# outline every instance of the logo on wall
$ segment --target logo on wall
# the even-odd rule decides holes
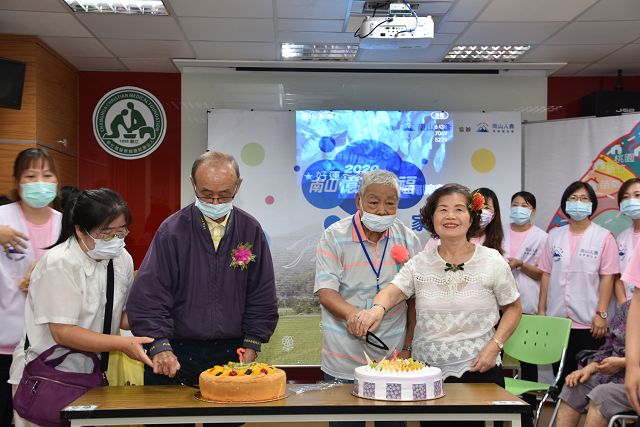
[[[112,155],[124,159],[136,159],[144,157],[156,150],[163,141],[166,131],[166,114],[161,104],[155,96],[146,90],[137,87],[127,86],[112,90],[104,95],[97,104],[93,113],[93,129],[95,137],[101,147]]]

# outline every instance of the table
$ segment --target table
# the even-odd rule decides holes
[[[441,421],[454,420],[511,421],[514,427],[521,427],[521,416],[530,416],[531,410],[526,403],[494,384],[444,384],[445,396],[439,399],[416,402],[399,402],[379,401],[357,398],[351,394],[352,385],[341,385],[327,389],[296,393],[303,385],[290,385],[287,392],[291,394],[285,399],[267,403],[251,404],[216,404],[197,401],[194,396],[196,389],[184,386],[140,386],[102,387],[91,390],[62,411],[62,417],[69,420],[72,426],[93,426],[152,423],[157,424],[184,423],[276,422],[280,423],[326,421],[393,421],[404,420],[409,421],[424,420]]]

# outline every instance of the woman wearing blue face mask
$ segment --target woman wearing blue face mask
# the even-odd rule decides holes
[[[120,328],[129,329],[124,307],[133,279],[133,261],[129,253],[124,249],[130,216],[128,207],[118,194],[109,189],[83,190],[64,209],[60,236],[33,270],[25,311],[25,328],[20,331],[22,340],[14,352],[9,381],[16,388],[21,379],[25,365],[55,345],[79,351],[101,353],[101,369],[105,372],[109,351],[122,351],[130,357],[152,365],[143,348],[143,344],[153,342],[152,338],[112,335]],[[87,373],[93,369],[93,361],[87,357],[75,354],[66,358],[56,369],[68,372]],[[112,300],[112,311],[110,333],[103,333],[108,298]],[[16,426],[33,426],[15,413]],[[107,296],[109,275],[113,284],[111,297]],[[26,335],[29,344],[24,344]]]
[[[504,246],[505,252],[520,294],[523,314],[537,314],[539,298],[541,271],[536,265],[540,254],[547,240],[547,233],[538,227],[532,224],[532,218],[536,209],[536,198],[531,192],[521,191],[514,194],[511,198],[510,216],[511,220],[510,227],[505,233]],[[537,366],[521,362],[521,379],[537,382]],[[535,396],[527,395],[523,398],[535,408]]]
[[[35,263],[44,253],[46,248],[56,240],[60,231],[61,214],[48,207],[56,196],[58,182],[54,160],[47,151],[39,148],[30,148],[19,153],[15,160],[13,173],[18,201],[0,207],[0,317],[2,324],[0,331],[0,425],[10,425],[12,415],[11,388],[7,382],[14,349],[20,340],[24,324],[25,292],[29,274]]]
[[[621,213],[632,220],[632,226],[622,231],[616,238],[619,250],[620,272],[624,272],[626,267],[633,255],[635,247],[640,240],[640,178],[633,178],[624,182],[619,189],[617,197]],[[622,280],[618,277],[616,280],[614,289],[617,302],[621,304],[632,297],[634,286],[624,284]]]
[[[538,314],[569,318],[573,321],[561,383],[567,374],[577,369],[576,354],[582,350],[599,348],[603,343],[607,330],[609,314],[612,310],[611,299],[613,291],[614,276],[620,272],[617,246],[612,234],[589,219],[598,206],[597,197],[592,187],[587,183],[576,181],[568,186],[561,199],[561,208],[568,219],[568,225],[551,230],[538,262],[538,266],[543,272],[541,282]]]

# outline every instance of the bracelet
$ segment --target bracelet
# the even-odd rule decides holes
[[[378,303],[374,303],[373,305],[372,303],[372,308],[378,306],[382,308],[384,313],[386,313],[387,309],[384,305]]]
[[[404,351],[408,351],[411,352],[412,350],[412,345],[410,344],[407,346],[403,346],[402,350]]]

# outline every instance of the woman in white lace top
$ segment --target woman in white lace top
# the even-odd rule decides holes
[[[361,312],[358,334],[365,335],[368,330],[374,331],[387,310],[402,301],[416,295],[417,321],[412,347],[412,356],[442,369],[446,382],[493,382],[504,387],[504,378],[500,365],[500,352],[504,343],[515,330],[522,313],[518,290],[509,265],[498,251],[468,242],[477,229],[484,201],[480,194],[471,195],[467,188],[457,184],[448,184],[434,191],[421,210],[422,221],[429,232],[441,240],[441,245],[429,251],[423,251],[407,262],[388,287],[376,295],[371,310]],[[500,320],[499,309],[504,313]]]

